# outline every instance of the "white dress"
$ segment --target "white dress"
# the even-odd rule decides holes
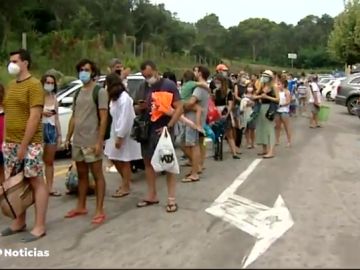
[[[105,154],[110,160],[114,160],[126,162],[134,160],[138,160],[142,158],[141,151],[141,145],[131,138],[130,135],[134,120],[135,116],[135,113],[133,105],[133,101],[127,92],[123,92],[120,96],[118,100],[110,102],[110,113],[112,117],[111,134],[110,139],[106,140],[105,150]],[[124,138],[123,143],[120,149],[115,148],[115,141],[117,137]]]

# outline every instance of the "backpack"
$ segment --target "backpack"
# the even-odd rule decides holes
[[[100,124],[100,117],[98,108],[99,102],[99,93],[101,89],[101,86],[97,85],[96,85],[92,92],[93,96],[93,100],[96,106],[97,110],[97,116]],[[108,140],[110,137],[111,133],[111,129],[112,119],[109,108],[108,109],[108,117],[107,124],[105,132],[104,140]],[[76,91],[74,98],[74,104],[76,107],[76,101],[81,90],[81,87],[80,89]]]

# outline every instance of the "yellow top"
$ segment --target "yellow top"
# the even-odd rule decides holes
[[[16,143],[21,143],[25,134],[26,127],[30,114],[30,108],[38,106],[44,107],[44,93],[40,81],[35,78],[31,77],[20,82],[15,80],[11,81],[6,89],[4,101],[5,125],[5,142]],[[42,127],[40,123],[34,136],[31,141],[31,143],[42,143]]]

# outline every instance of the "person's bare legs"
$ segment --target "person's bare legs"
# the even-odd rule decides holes
[[[251,147],[254,148],[255,146],[255,129],[250,129],[250,135]]]
[[[167,180],[168,196],[167,211],[170,212],[174,212],[177,210],[176,199],[176,177],[174,174],[168,173],[167,174]]]
[[[275,125],[276,141],[276,145],[279,145],[280,143],[281,127],[282,122],[282,118],[278,113],[275,118]]]
[[[122,177],[122,181],[119,187],[119,191],[124,194],[129,193],[130,191],[131,173],[131,169],[130,162],[125,162],[112,160],[113,163],[118,171],[121,175]]]
[[[283,118],[282,119],[282,123],[283,123],[287,138],[288,143],[287,146],[290,147],[291,145],[291,138],[292,140],[291,136],[290,123],[290,119],[289,117],[285,117]]]
[[[247,147],[250,148],[251,144],[250,129],[248,128],[246,128],[245,132],[245,136]]]
[[[236,156],[237,154],[235,142],[234,138],[233,129],[231,128],[229,128],[226,132],[225,134],[227,138],[229,146],[230,149],[233,156]]]
[[[44,148],[43,160],[45,165],[45,174],[46,182],[48,187],[49,193],[53,193],[54,192],[53,188],[54,174],[54,161],[57,148],[57,146],[56,145],[46,144]]]
[[[198,172],[199,172],[201,156],[200,149],[199,145],[194,145],[196,146],[188,147],[186,148],[190,149],[192,158],[192,167],[189,178],[190,177],[192,179],[198,179],[199,177]]]
[[[30,183],[33,189],[35,197],[35,224],[31,232],[32,235],[39,236],[46,232],[46,214],[48,206],[48,199],[49,195],[48,188],[43,178],[44,177],[33,177],[35,178],[30,178]]]
[[[89,165],[86,163],[82,161],[83,162],[76,162],[76,166],[78,175],[78,202],[75,211],[83,212],[86,211],[86,203],[87,193],[89,185]]]
[[[102,160],[100,160],[89,164],[91,169],[91,171],[95,181],[96,193],[96,210],[95,217],[99,216],[104,214],[104,204],[105,190],[106,186],[105,179],[103,172],[102,164]]]
[[[206,137],[200,136],[199,141],[200,153],[200,157],[199,172],[203,171],[205,165],[204,165],[206,157],[206,151],[207,149],[205,144],[204,146],[205,138]]]
[[[154,202],[159,200],[157,198],[156,183],[156,174],[151,164],[151,160],[146,158],[144,158],[145,167],[145,171],[148,189],[147,194],[146,200],[150,202]]]

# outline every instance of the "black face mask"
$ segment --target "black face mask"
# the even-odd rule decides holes
[[[115,70],[115,73],[119,75],[120,77],[121,73],[121,70]]]

